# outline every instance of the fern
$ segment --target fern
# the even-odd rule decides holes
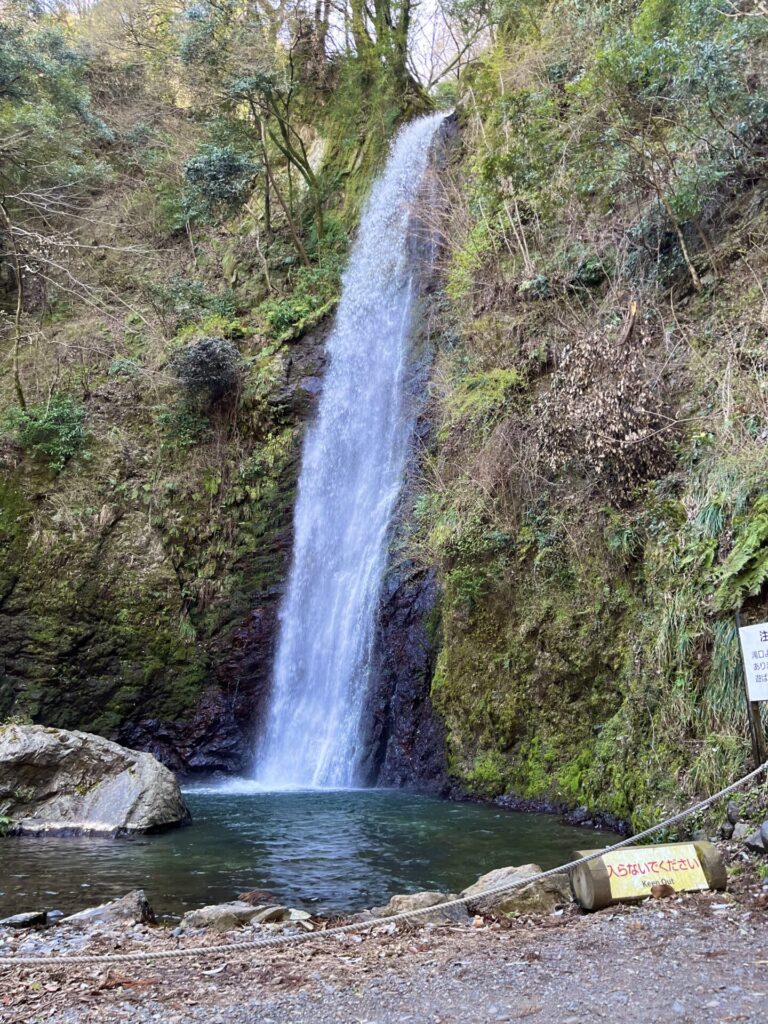
[[[756,501],[750,514],[744,523],[737,540],[720,573],[720,583],[717,594],[717,603],[720,608],[738,608],[746,597],[757,596],[768,581],[768,495],[764,495]]]

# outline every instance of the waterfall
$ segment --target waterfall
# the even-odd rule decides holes
[[[375,619],[386,555],[388,529],[401,486],[414,419],[405,397],[416,273],[409,241],[411,214],[426,168],[430,143],[444,115],[432,115],[408,124],[394,140],[386,165],[367,202],[343,282],[339,308],[327,348],[329,358],[317,415],[305,439],[294,520],[294,550],[287,588],[280,611],[279,634],[269,706],[253,769],[256,781],[266,787],[350,787],[357,782],[362,714],[368,683]]]

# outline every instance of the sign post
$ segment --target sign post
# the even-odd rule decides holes
[[[742,654],[751,740],[755,768],[766,762],[766,744],[760,711],[760,702],[768,700],[768,622],[742,627],[739,613],[736,613],[736,621]]]

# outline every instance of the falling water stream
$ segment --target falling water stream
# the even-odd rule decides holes
[[[394,140],[385,169],[373,187],[344,278],[337,318],[327,346],[329,360],[318,411],[305,441],[294,520],[295,536],[292,566],[280,614],[280,629],[269,705],[255,760],[254,778],[264,787],[349,787],[357,782],[362,712],[366,693],[375,617],[385,560],[388,530],[402,480],[414,417],[404,397],[416,286],[410,236],[413,206],[425,174],[430,143],[445,115],[432,115],[409,123]]]
[[[142,886],[160,914],[177,915],[203,902],[217,902],[254,887],[269,889],[276,899],[323,913],[338,913],[384,903],[394,891],[459,890],[496,865],[536,860],[547,868],[568,859],[583,834],[547,816],[513,814],[495,807],[449,802],[403,792],[355,789],[373,634],[392,516],[398,497],[415,420],[408,397],[408,369],[421,246],[414,244],[412,210],[425,174],[430,143],[442,119],[435,115],[409,124],[395,140],[387,164],[369,199],[344,281],[337,319],[328,343],[329,362],[318,412],[305,443],[296,509],[294,555],[282,608],[271,700],[251,779],[234,779],[188,790],[193,827],[126,841],[56,838],[3,840],[0,916],[23,909],[78,910]]]

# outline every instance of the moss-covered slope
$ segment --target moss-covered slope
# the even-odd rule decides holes
[[[750,747],[733,612],[759,622],[768,612],[763,590],[768,571],[764,508],[768,474],[766,387],[766,209],[766,18],[725,16],[718,5],[690,0],[644,0],[640,3],[524,5],[468,74],[459,93],[464,145],[445,187],[452,228],[446,241],[442,339],[431,399],[438,428],[419,509],[418,556],[440,568],[442,646],[431,695],[447,724],[450,764],[456,779],[475,792],[566,800],[644,823],[665,807],[719,786],[745,765]]]

